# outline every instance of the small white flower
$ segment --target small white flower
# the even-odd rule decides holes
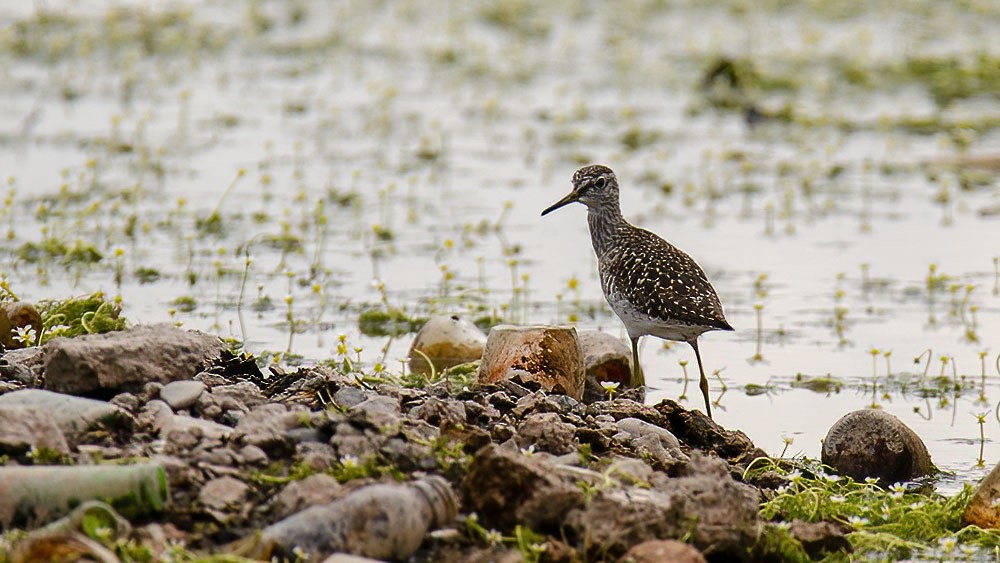
[[[340,458],[340,462],[342,466],[347,467],[358,467],[358,460],[357,456],[351,455],[345,455]]]
[[[503,535],[498,531],[494,529],[491,529],[486,532],[485,541],[489,544],[493,546],[497,546],[502,545],[503,541]]]
[[[606,392],[616,390],[620,387],[620,382],[608,381],[603,381],[599,383]]]
[[[846,496],[840,495],[832,495],[828,498],[831,502],[840,503],[846,501]]]
[[[18,327],[12,328],[13,338],[14,340],[26,346],[30,346],[34,344],[36,340],[37,334],[34,328],[30,326]]]
[[[866,525],[869,523],[869,520],[866,518],[858,516],[850,516],[848,522],[852,525],[858,527]]]
[[[521,454],[525,455],[526,456],[532,456],[535,452],[535,446],[536,445],[532,444],[527,448],[521,448],[520,450]]]

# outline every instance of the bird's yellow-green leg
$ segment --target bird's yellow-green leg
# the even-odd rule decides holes
[[[638,357],[638,345],[639,337],[631,338],[632,352],[633,356],[632,367],[632,374],[630,385],[633,388],[640,388],[645,386],[644,375]]]
[[[705,401],[706,413],[710,419],[712,418],[711,407],[710,403],[708,381],[703,370],[702,361],[697,343],[697,339],[696,338],[687,342],[691,345],[695,352],[700,374],[700,379],[699,386],[702,392]]]

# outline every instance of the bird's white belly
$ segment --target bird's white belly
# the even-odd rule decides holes
[[[611,308],[624,324],[630,338],[635,338],[646,335],[652,335],[663,339],[675,341],[689,341],[706,331],[705,327],[690,324],[675,320],[654,318],[636,308],[631,302],[623,299],[613,299],[609,297],[608,302]]]

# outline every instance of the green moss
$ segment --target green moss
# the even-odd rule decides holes
[[[40,339],[41,345],[57,336],[73,337],[85,334],[110,332],[126,328],[126,319],[120,316],[120,304],[106,300],[102,291],[87,296],[62,300],[45,300],[38,303],[37,307],[42,318],[43,330]]]
[[[170,304],[179,311],[187,313],[194,311],[197,307],[197,301],[193,296],[187,295],[177,296]]]
[[[417,331],[427,322],[426,318],[407,316],[402,310],[390,308],[391,309],[370,309],[362,312],[359,317],[359,328],[362,334],[369,336],[397,336]]]

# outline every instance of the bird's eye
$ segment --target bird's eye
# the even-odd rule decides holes
[[[599,189],[602,189],[606,187],[607,182],[606,178],[602,176],[597,179],[594,183],[595,187]]]

